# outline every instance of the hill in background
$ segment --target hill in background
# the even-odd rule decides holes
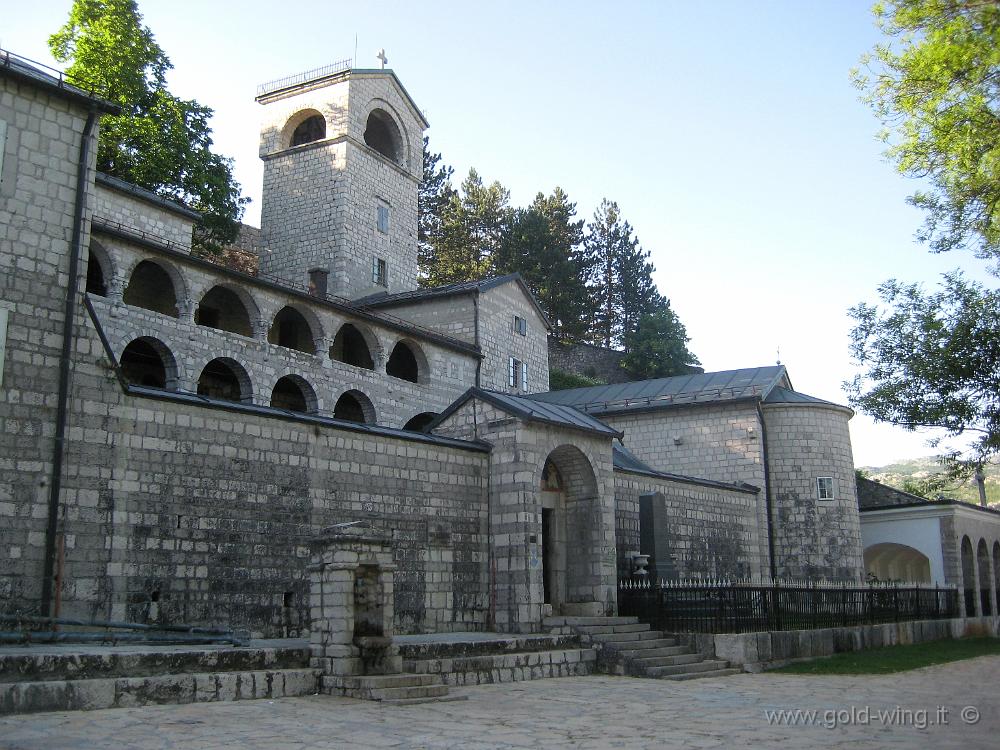
[[[946,482],[942,488],[928,492],[922,485],[936,475],[943,472],[943,467],[934,456],[903,460],[879,467],[858,467],[870,479],[892,487],[916,494],[933,497],[942,495],[946,498],[975,504],[979,504],[979,493],[975,480],[971,478],[963,482],[953,481]],[[989,465],[984,467],[987,502],[994,507],[1000,505],[1000,467]]]

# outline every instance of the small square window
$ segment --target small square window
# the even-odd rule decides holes
[[[817,496],[819,500],[835,500],[834,486],[834,482],[832,477],[817,477]]]
[[[373,257],[372,274],[372,283],[379,286],[388,287],[387,263],[383,258]]]
[[[377,227],[379,232],[386,234],[389,232],[389,206],[379,205],[377,207]]]
[[[514,318],[514,332],[522,336],[526,336],[527,328],[526,319],[515,315]]]

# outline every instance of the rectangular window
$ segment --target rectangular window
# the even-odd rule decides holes
[[[8,311],[5,307],[0,307],[0,387],[3,383],[3,373],[4,365],[8,316]]]
[[[0,120],[0,183],[3,179],[3,169],[5,148],[7,129],[7,124],[5,120]]]
[[[385,260],[377,257],[373,257],[372,274],[372,283],[379,286],[388,287],[387,272],[387,264]]]
[[[377,205],[377,227],[379,232],[386,234],[389,232],[389,207],[384,205]]]
[[[819,500],[835,500],[834,485],[834,481],[832,477],[817,477],[817,496]]]
[[[520,386],[523,391],[528,391],[528,366],[526,362],[521,362],[521,381]]]
[[[509,385],[511,388],[515,388],[519,387],[522,375],[522,365],[521,361],[512,357],[509,360]]]
[[[514,318],[514,332],[523,336],[526,336],[527,328],[525,319],[515,315]]]
[[[328,277],[328,272],[324,269],[313,269],[309,271],[309,281],[308,290],[311,295],[321,297],[325,297],[327,293]]]

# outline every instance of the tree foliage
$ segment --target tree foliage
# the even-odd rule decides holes
[[[687,348],[688,337],[685,327],[667,303],[654,312],[645,314],[641,317],[635,330],[626,336],[626,354],[622,364],[633,379],[644,379],[674,376],[691,372],[694,366],[700,364],[698,360]]]
[[[423,138],[423,169],[422,178],[418,191],[418,265],[426,277],[428,270],[437,264],[436,250],[442,238],[442,218],[445,208],[456,195],[451,180],[454,171],[452,167],[442,163],[441,152],[435,153],[430,150],[428,136]]]
[[[882,135],[888,146],[887,154],[902,174],[926,178],[930,188],[916,192],[909,201],[926,210],[926,223],[918,236],[937,252],[966,247],[985,257],[1000,255],[1000,4],[995,0],[890,0],[875,6],[874,12],[880,28],[894,43],[881,44],[861,60],[866,72],[855,72],[855,82],[886,127]]]
[[[847,386],[851,403],[876,419],[910,428],[939,427],[952,436],[975,437],[969,450],[963,454],[952,452],[951,465],[958,473],[967,472],[1000,450],[1000,293],[969,281],[958,272],[945,275],[940,290],[928,294],[918,285],[887,281],[880,288],[880,298],[887,308],[861,303],[849,311],[856,324],[852,332],[852,354],[863,370]]]
[[[238,222],[249,199],[241,197],[239,185],[233,180],[231,160],[212,153],[211,109],[193,100],[182,100],[167,91],[165,77],[172,64],[147,27],[143,25],[135,0],[75,0],[66,24],[48,39],[54,58],[69,65],[66,73],[121,107],[122,113],[102,118],[97,157],[97,169],[153,191],[167,199],[182,202],[204,215],[195,239],[202,247],[213,248],[232,241],[240,230]]]

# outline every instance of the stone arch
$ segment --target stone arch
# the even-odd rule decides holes
[[[998,609],[1000,609],[1000,541],[995,541],[992,550],[992,556],[993,574],[992,578]]]
[[[202,370],[197,383],[197,394],[212,398],[243,403],[251,403],[253,392],[251,379],[245,368],[234,359],[227,357],[218,357],[207,363]]]
[[[129,384],[175,391],[178,381],[178,368],[175,357],[167,345],[158,339],[150,336],[144,336],[133,340],[123,349],[118,359],[122,375]]]
[[[428,361],[421,347],[414,341],[410,339],[400,339],[393,347],[386,363],[386,373],[394,377],[416,383],[428,384],[430,374]]]
[[[431,424],[438,415],[436,412],[421,412],[410,418],[403,426],[403,430],[418,432],[424,432],[427,426]]]
[[[270,406],[289,411],[312,414],[318,410],[318,401],[315,391],[308,381],[296,374],[289,374],[278,379],[272,389],[271,393]]]
[[[325,139],[327,132],[327,124],[325,116],[316,109],[304,109],[292,115],[287,121],[282,130],[280,142],[282,148],[290,148]]]
[[[993,614],[991,600],[992,587],[991,583],[993,579],[989,556],[989,549],[985,540],[981,538],[977,546],[977,555],[976,553],[979,580],[981,613],[988,616]]]
[[[254,322],[259,316],[259,310],[251,295],[244,289],[238,286],[229,284],[216,284],[203,294],[196,310],[194,318],[196,324],[245,336],[252,337],[254,333]]]
[[[108,297],[114,277],[114,264],[108,251],[98,242],[92,238],[89,246],[86,285],[86,292],[103,297]]]
[[[407,148],[403,134],[403,130],[398,124],[398,119],[389,111],[389,107],[383,102],[375,101],[376,106],[369,110],[363,137],[367,145],[397,165],[406,166],[408,162]]]
[[[927,583],[932,582],[930,560],[925,554],[910,546],[893,543],[881,543],[872,545],[864,550],[864,562],[867,572],[884,581],[893,580]]]
[[[368,327],[354,323],[344,323],[339,329],[330,348],[329,354],[331,359],[353,366],[373,370],[380,359],[380,348],[377,339]]]
[[[338,419],[366,424],[376,424],[376,411],[370,398],[359,390],[353,389],[342,394],[338,399],[334,408],[334,418]]]
[[[132,268],[129,274],[129,280],[124,290],[122,299],[125,304],[146,309],[176,318],[180,316],[181,303],[186,297],[186,285],[180,272],[170,264],[159,260],[139,259]]]
[[[317,351],[316,343],[322,336],[322,328],[316,316],[309,311],[292,305],[286,305],[277,312],[272,320],[267,339],[269,343],[315,355]]]
[[[961,543],[961,560],[962,586],[964,593],[966,612],[966,616],[973,616],[975,612],[975,564],[972,544],[968,536],[963,536]]]
[[[553,613],[566,612],[568,605],[600,601],[599,590],[601,584],[600,567],[603,545],[599,491],[596,475],[589,459],[578,447],[564,443],[550,452],[538,470],[536,482],[541,498],[541,545],[543,594],[546,604],[551,605]]]

